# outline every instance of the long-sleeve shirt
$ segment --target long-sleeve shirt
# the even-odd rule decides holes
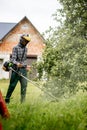
[[[28,65],[27,64],[27,49],[25,45],[25,47],[21,47],[23,46],[19,43],[18,45],[13,48],[12,53],[11,62],[15,64],[20,63],[24,66]]]

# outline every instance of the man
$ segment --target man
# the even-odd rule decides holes
[[[29,35],[25,35],[27,34],[23,35],[22,35],[20,39],[20,41],[13,49],[12,53],[11,62],[16,66],[15,69],[17,72],[23,74],[26,78],[27,74],[27,50],[26,45],[30,42],[30,38]],[[8,103],[10,102],[10,98],[18,82],[19,81],[20,81],[21,89],[21,103],[25,100],[26,92],[27,84],[27,80],[20,76],[16,73],[13,71],[12,72],[10,82],[6,96],[5,100],[7,104]]]

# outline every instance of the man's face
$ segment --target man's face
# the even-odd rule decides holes
[[[29,41],[25,40],[27,39],[22,38],[23,40],[22,39],[22,43],[25,47],[27,45]]]

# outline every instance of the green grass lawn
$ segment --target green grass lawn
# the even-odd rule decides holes
[[[20,87],[19,82],[11,98],[11,103],[7,105],[8,109],[10,113],[10,119],[4,120],[5,119],[0,119],[2,120],[3,128],[5,130],[87,130],[87,93],[80,92],[72,97],[68,99],[62,99],[58,102],[51,102],[47,101],[45,97],[41,95],[43,95],[43,93],[38,88],[29,83],[28,84],[27,93],[26,102],[22,104],[20,102]],[[3,96],[5,96],[9,82],[9,80],[1,80],[0,83],[0,88],[2,92]]]
[[[35,101],[39,96],[40,98],[41,92],[42,94],[41,90],[32,84],[28,82],[27,90],[26,97],[26,102],[33,101]],[[11,97],[11,103],[15,102],[20,103],[20,84],[19,81]],[[9,80],[1,80],[0,83],[0,90],[1,90],[4,97],[5,97],[8,87],[9,83]]]

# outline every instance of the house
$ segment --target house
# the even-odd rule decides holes
[[[2,66],[4,62],[9,60],[12,53],[12,48],[17,44],[18,44],[20,37],[23,34],[30,34],[31,40],[29,44],[27,46],[28,49],[27,60],[28,65],[32,65],[32,63],[37,61],[39,57],[41,57],[43,51],[45,46],[44,42],[44,38],[42,36],[34,26],[29,20],[26,16],[23,19],[17,23],[0,23],[0,32],[1,30],[0,35],[0,79],[4,78],[7,79],[9,78],[9,73],[4,71],[2,68]]]

